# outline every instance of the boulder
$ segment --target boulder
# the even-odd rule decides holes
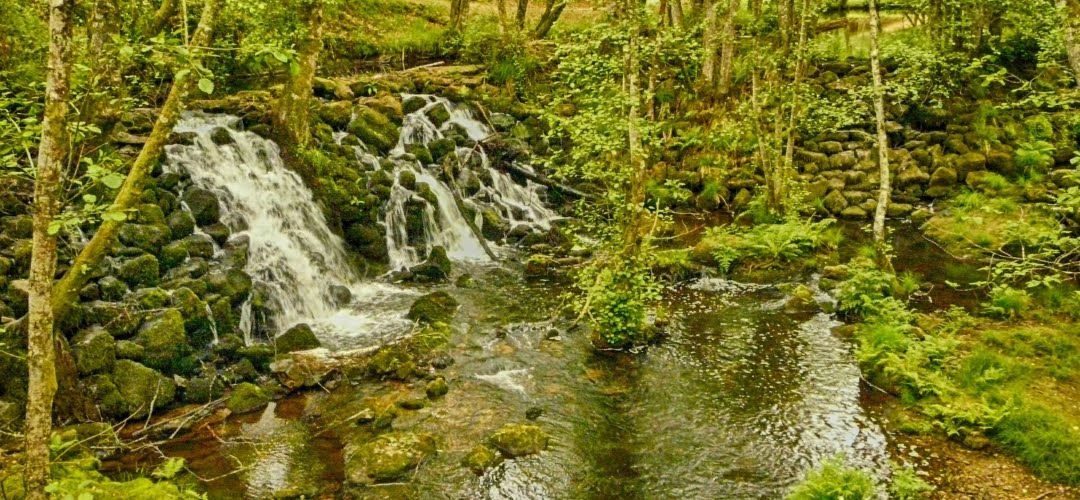
[[[123,263],[118,270],[117,275],[132,287],[137,288],[147,286],[156,286],[160,280],[160,272],[158,260],[154,255],[146,254],[128,260]]]
[[[798,313],[817,312],[821,310],[820,306],[817,302],[815,297],[813,291],[804,285],[798,285],[784,304],[785,311],[793,313]]]
[[[86,330],[81,331],[72,339],[71,346],[73,352],[78,373],[82,376],[100,373],[110,373],[113,369],[116,359],[116,340],[102,327],[93,327]]]
[[[366,145],[378,153],[385,154],[396,146],[398,139],[398,128],[387,116],[365,105],[357,104],[354,108],[354,116],[348,127],[348,131],[357,137]]]
[[[352,118],[352,103],[347,101],[334,101],[332,102],[320,103],[316,110],[316,114],[320,120],[338,131],[345,130],[348,126]]]
[[[214,339],[215,326],[209,311],[208,304],[200,299],[190,288],[181,287],[172,291],[170,301],[171,305],[179,310],[184,320],[184,330],[191,345],[197,349],[206,348]]]
[[[445,248],[441,246],[436,246],[431,249],[428,257],[424,262],[409,269],[410,276],[412,281],[425,282],[434,282],[447,280],[451,271],[451,262],[447,255]]]
[[[301,323],[290,328],[274,339],[275,348],[279,354],[314,349],[321,347],[321,344],[314,334],[309,325]]]
[[[339,307],[344,307],[350,304],[352,297],[352,292],[348,287],[341,285],[331,285],[329,289],[331,297],[333,298],[335,304]]]
[[[449,390],[449,388],[445,378],[439,376],[425,385],[425,393],[429,399],[436,399],[446,395]]]
[[[124,416],[129,415],[135,418],[145,417],[150,411],[152,407],[158,409],[167,406],[175,399],[176,387],[174,382],[151,368],[130,360],[122,359],[115,362],[111,379],[123,403]]]
[[[179,310],[170,308],[156,314],[144,323],[139,329],[136,340],[145,350],[144,357],[144,363],[149,367],[169,373],[183,373],[187,367],[183,363],[185,357],[191,354],[191,347],[188,343],[185,333],[184,324],[184,319]]]
[[[270,397],[260,388],[253,384],[245,382],[234,387],[225,405],[232,413],[239,414],[249,413],[263,408],[269,403]]]
[[[454,298],[444,291],[437,291],[422,296],[415,301],[410,308],[406,316],[409,319],[424,324],[430,324],[439,322],[444,323],[448,323],[453,317],[458,306],[458,302]]]
[[[898,188],[905,188],[911,186],[917,186],[925,184],[930,181],[930,175],[914,165],[910,165],[898,172],[897,179]]]
[[[958,175],[954,169],[947,167],[938,167],[931,176],[929,184],[931,188],[940,187],[950,187],[956,184],[958,180]]]
[[[822,201],[822,206],[831,213],[838,214],[848,207],[849,203],[847,199],[846,199],[841,191],[833,190],[826,195]]]
[[[144,358],[146,349],[137,343],[127,340],[121,340],[116,342],[116,348],[115,355],[117,359],[127,359],[141,362]]]
[[[866,210],[860,207],[856,206],[850,206],[843,210],[840,214],[841,218],[848,220],[864,220],[869,216]]]
[[[381,435],[359,447],[355,455],[346,464],[348,481],[355,484],[371,484],[399,480],[418,466],[423,461],[437,452],[435,438],[429,434],[406,432],[391,432]]]
[[[551,437],[538,426],[529,424],[507,424],[488,437],[488,444],[498,450],[505,458],[513,458],[535,454],[547,449]]]
[[[208,190],[197,188],[190,188],[184,192],[182,199],[189,209],[194,219],[198,225],[203,226],[212,224],[219,221],[220,215],[220,204],[216,194]]]
[[[486,470],[499,464],[503,459],[500,453],[489,446],[483,445],[477,445],[466,455],[462,461],[462,465],[478,475],[482,475]]]
[[[168,227],[164,225],[152,225],[124,223],[119,230],[118,238],[119,242],[126,246],[140,249],[152,253],[158,253],[164,244],[165,244],[171,239],[171,233]]]

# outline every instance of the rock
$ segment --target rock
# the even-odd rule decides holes
[[[501,455],[495,450],[488,446],[482,445],[477,445],[466,455],[462,461],[462,465],[478,475],[482,475],[486,470],[499,464],[503,459]]]
[[[241,347],[237,349],[235,355],[240,358],[249,361],[255,367],[260,370],[264,370],[268,369],[270,364],[274,357],[275,351],[272,346],[264,344],[255,344],[253,345]]]
[[[75,359],[76,367],[80,376],[111,372],[115,364],[116,358],[116,340],[102,327],[94,327],[81,331],[72,339],[71,346]]]
[[[187,341],[184,328],[184,319],[179,310],[171,308],[163,311],[145,322],[139,329],[136,340],[145,350],[144,363],[149,367],[169,373],[184,373],[187,367],[182,365],[182,360],[191,353],[191,348]]]
[[[209,225],[204,228],[204,233],[219,245],[224,245],[231,233],[228,227],[222,223],[218,222]]]
[[[216,272],[208,274],[205,278],[210,291],[219,295],[223,298],[227,299],[232,306],[239,306],[247,299],[251,292],[253,284],[251,277],[243,271],[238,269],[229,269],[223,272]]]
[[[817,150],[821,153],[827,155],[835,155],[841,153],[844,149],[842,143],[838,141],[827,141],[818,144]]]
[[[865,220],[868,216],[867,211],[857,206],[849,206],[843,210],[840,214],[841,218],[848,220]]]
[[[988,192],[997,191],[992,187],[999,182],[1004,183],[1005,181],[1000,175],[984,170],[977,170],[968,173],[965,179],[965,184],[977,191]]]
[[[357,137],[366,145],[381,154],[387,154],[398,142],[398,128],[388,117],[366,105],[359,104],[354,107],[354,116],[348,127],[348,131]]]
[[[226,407],[232,412],[236,414],[240,414],[249,413],[260,409],[266,406],[270,402],[270,397],[260,388],[253,384],[245,382],[234,387],[226,403]]]
[[[209,225],[219,221],[220,213],[220,205],[217,196],[211,191],[199,188],[190,188],[184,192],[182,199],[189,209],[196,223],[201,226]]]
[[[225,393],[225,384],[223,378],[214,374],[210,375],[195,377],[187,381],[183,393],[183,399],[186,403],[193,404],[205,404],[222,397]]]
[[[452,154],[456,149],[456,144],[453,140],[444,138],[442,139],[437,139],[428,144],[428,148],[432,159],[432,163],[441,163],[444,158],[449,154]]]
[[[910,186],[914,186],[926,184],[930,180],[930,175],[914,165],[910,165],[898,173],[897,180],[898,187],[903,188]]]
[[[956,184],[958,179],[956,171],[948,167],[940,167],[935,170],[931,176],[929,184],[931,188],[938,187],[950,187]]]
[[[335,374],[339,371],[338,364],[332,359],[319,351],[297,351],[279,359],[270,364],[270,369],[285,388],[292,389],[307,387],[320,387]]]
[[[426,113],[429,119],[437,128],[440,127],[450,119],[450,112],[445,106],[440,104],[431,107]]]
[[[398,95],[387,92],[379,92],[377,95],[360,99],[359,103],[369,107],[384,115],[391,121],[397,125],[401,125],[403,120],[404,112],[403,105]]]
[[[416,95],[411,95],[403,100],[402,107],[403,114],[411,114],[423,108],[428,104],[427,100],[420,96]]]
[[[513,458],[535,454],[548,448],[550,436],[538,426],[529,424],[507,424],[493,434],[488,439],[488,444],[500,451],[505,458]]]
[[[167,226],[161,225],[150,225],[125,223],[121,226],[118,236],[119,242],[126,246],[140,249],[150,253],[158,253],[162,247],[168,242],[171,236],[170,231]]]
[[[150,411],[151,407],[157,409],[167,406],[174,400],[176,391],[175,383],[152,369],[133,361],[122,359],[116,361],[111,379],[123,402],[123,410],[125,415],[130,415],[136,418],[145,417]]]
[[[444,323],[448,323],[453,317],[458,306],[458,302],[454,298],[444,291],[437,291],[422,296],[415,301],[410,308],[406,316],[409,319],[424,324],[430,324],[439,322]]]
[[[128,287],[124,283],[124,282],[112,276],[105,276],[98,281],[98,286],[100,291],[101,299],[108,301],[117,301],[122,299],[128,292]]]
[[[206,235],[200,234],[193,234],[182,239],[171,243],[166,246],[162,251],[174,252],[178,254],[186,254],[190,257],[197,257],[206,259],[213,258],[215,251],[214,243],[211,238]]]
[[[449,389],[447,382],[443,377],[437,377],[425,386],[425,392],[428,398],[433,399],[439,398],[447,394]]]
[[[118,359],[127,359],[141,362],[144,358],[145,354],[145,349],[140,345],[138,343],[127,340],[119,340],[115,346],[115,357]]]
[[[435,163],[434,157],[428,148],[422,144],[410,144],[406,145],[405,150],[408,154],[413,154],[422,165],[430,165]],[[408,187],[403,185],[403,187]]]
[[[352,103],[347,101],[332,101],[334,102],[322,103],[316,108],[316,115],[325,123],[330,126],[335,130],[341,131],[347,128],[352,118]]]
[[[177,267],[184,263],[188,259],[189,254],[185,246],[180,242],[172,242],[160,251],[159,256],[159,261],[162,268],[167,271]]]
[[[181,287],[172,291],[170,299],[171,305],[179,310],[184,319],[184,330],[192,346],[199,349],[209,346],[214,339],[214,325],[207,303],[201,300],[190,288]]]
[[[533,421],[538,420],[542,416],[544,412],[543,408],[536,406],[532,406],[527,409],[525,415],[527,420]]]
[[[835,170],[845,170],[853,168],[858,164],[858,159],[854,151],[844,151],[830,157],[830,166]]]
[[[428,405],[429,401],[426,397],[418,394],[409,394],[394,402],[396,406],[402,409],[409,410],[420,410]]]
[[[893,218],[905,217],[914,211],[914,206],[910,204],[898,203],[889,203],[886,209],[886,213],[888,217]]]
[[[128,260],[122,264],[118,270],[117,275],[131,286],[137,288],[147,286],[156,286],[160,280],[160,275],[159,264],[157,258],[149,254],[145,254]]]
[[[848,207],[848,201],[844,196],[842,192],[834,190],[827,194],[822,201],[822,206],[831,213],[838,214]]]
[[[428,257],[424,262],[409,269],[410,276],[411,281],[426,282],[431,282],[444,281],[448,279],[451,269],[451,262],[447,255],[445,248],[441,246],[436,246],[431,249]]]
[[[232,144],[234,141],[232,136],[229,130],[224,127],[215,127],[211,133],[211,140],[217,145],[223,145]]]
[[[350,304],[352,297],[352,292],[348,287],[341,285],[331,285],[329,290],[335,304],[339,307],[344,307]]]
[[[958,172],[962,175],[973,171],[984,170],[987,166],[987,157],[981,153],[975,152],[970,152],[963,154],[956,160],[955,165]]]
[[[812,291],[804,285],[799,285],[792,293],[789,299],[785,302],[784,307],[787,312],[794,313],[798,313],[817,312],[821,310],[820,306],[817,302]]]
[[[128,302],[133,303],[139,311],[146,311],[160,309],[169,303],[169,294],[164,289],[153,287],[155,288],[145,288],[137,290],[129,299]]]
[[[390,432],[379,436],[360,447],[346,465],[348,480],[355,484],[370,484],[398,480],[417,467],[425,459],[437,453],[435,438],[429,434],[405,432]]]
[[[321,344],[314,334],[309,325],[301,323],[290,328],[274,339],[275,347],[278,353],[288,353],[296,351],[301,351],[319,348]]]

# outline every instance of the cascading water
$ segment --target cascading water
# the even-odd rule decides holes
[[[249,240],[249,254],[245,270],[275,305],[268,331],[277,334],[298,323],[309,323],[323,342],[331,347],[351,347],[371,342],[372,338],[405,331],[411,323],[401,318],[401,309],[379,307],[414,294],[384,284],[361,283],[349,264],[341,239],[330,230],[318,205],[298,175],[286,168],[274,143],[255,134],[239,130],[240,119],[233,116],[186,114],[175,128],[176,132],[195,134],[192,145],[170,145],[167,150],[166,170],[188,172],[194,186],[217,193],[221,205],[222,221],[233,233],[234,238],[244,234]],[[332,292],[332,285],[346,286],[353,294],[353,305],[338,304]],[[244,334],[250,339],[253,330],[250,305],[246,303],[240,323]],[[211,136],[219,129],[226,130],[230,139],[226,144],[217,144]]]
[[[421,262],[433,246],[444,246],[450,258],[457,260],[489,261],[481,238],[473,229],[501,221],[507,226],[500,231],[523,233],[549,230],[551,222],[559,215],[545,206],[540,193],[542,187],[529,181],[524,185],[516,183],[509,175],[492,167],[479,142],[492,135],[492,129],[473,117],[467,108],[453,104],[447,99],[429,95],[403,94],[403,101],[420,100],[423,104],[404,117],[397,145],[391,152],[394,169],[394,185],[385,212],[389,260],[392,269],[408,268]],[[449,169],[423,165],[407,153],[409,145],[431,146],[434,141],[453,135],[475,144],[475,147],[456,147],[452,154],[457,163]],[[423,229],[421,240],[410,236],[410,206],[421,207],[414,217],[419,218]],[[378,159],[361,147],[356,147],[358,160],[369,165],[378,165]],[[448,117],[441,125],[436,125],[429,116],[440,107]],[[489,211],[495,217],[484,217],[485,211]],[[459,205],[472,214],[463,214]],[[472,218],[472,228],[467,216]]]

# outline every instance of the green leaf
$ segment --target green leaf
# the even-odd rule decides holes
[[[284,52],[276,50],[272,52],[272,56],[277,60],[282,63],[287,63],[289,60],[289,55]]]
[[[57,235],[62,227],[63,227],[63,223],[60,221],[52,221],[49,225],[47,231],[49,235]]]
[[[213,93],[214,89],[214,83],[210,79],[206,78],[201,78],[198,83],[198,88],[203,92],[208,95]]]
[[[121,222],[127,220],[127,214],[121,211],[110,211],[102,214],[102,221],[108,221]]]
[[[96,203],[97,199],[96,195],[90,194],[85,194],[82,198],[85,203],[90,204]]]
[[[185,68],[177,71],[174,78],[175,80],[179,80],[181,79],[190,73],[190,69]]]
[[[101,178],[101,182],[109,188],[112,189],[117,189],[123,184],[125,177],[115,172],[111,172]]]
[[[185,466],[185,460],[182,458],[174,457],[168,459],[152,472],[152,476],[159,479],[166,479],[166,480],[174,478]]]

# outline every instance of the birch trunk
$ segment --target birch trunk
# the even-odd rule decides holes
[[[132,208],[139,202],[148,174],[163,152],[165,144],[180,115],[181,104],[194,87],[195,75],[190,72],[179,73],[159,114],[151,133],[132,166],[116,198],[110,208],[109,212],[120,212]],[[58,283],[52,297],[53,310],[58,318],[66,315],[71,305],[78,302],[78,293],[92,272],[101,262],[115,238],[123,221],[109,220],[102,223],[88,244],[82,249],[69,270]],[[193,47],[210,47],[216,16],[222,0],[205,0],[202,15],[192,41]]]
[[[720,67],[719,84],[719,94],[724,95],[729,94],[731,90],[734,59],[736,44],[736,35],[735,22],[739,7],[740,0],[730,0],[725,20],[723,37],[722,56]]]
[[[54,313],[51,301],[57,260],[57,238],[48,228],[59,213],[61,190],[61,170],[68,153],[67,118],[70,97],[71,47],[74,0],[50,0],[49,5],[49,47],[45,107],[40,144],[36,164],[32,234],[32,251],[29,279],[28,346],[28,393],[25,430],[26,449],[25,474],[27,499],[46,499],[45,487],[50,479],[49,445],[52,428],[52,411],[57,385],[54,337]]]
[[[888,155],[889,147],[885,126],[884,88],[879,54],[880,38],[880,19],[877,0],[869,0],[870,32],[871,47],[870,51],[878,148],[879,180],[879,193],[873,226],[873,234],[879,260],[885,263],[888,259],[885,242],[885,220],[891,195],[889,159]]]
[[[703,38],[703,42],[704,58],[702,68],[702,78],[706,85],[710,90],[715,86],[717,45],[716,40],[717,19],[716,4],[716,0],[708,0],[705,9],[705,20]]]
[[[779,205],[773,208],[779,213],[786,208],[786,190],[794,169],[793,163],[795,139],[795,127],[797,118],[801,112],[801,100],[800,89],[803,77],[808,37],[808,27],[810,12],[810,0],[803,0],[800,16],[796,65],[794,82],[792,88],[792,104],[787,129],[787,139],[786,148],[776,186],[779,191],[774,198]]]

